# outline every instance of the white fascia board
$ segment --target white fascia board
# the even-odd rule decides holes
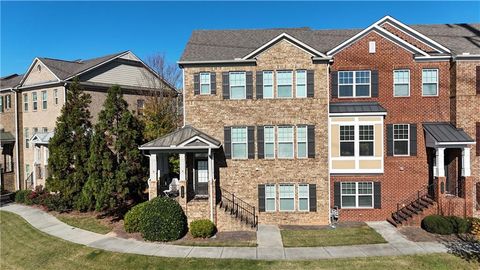
[[[354,117],[361,116],[383,116],[387,115],[387,112],[374,112],[368,113],[364,112],[366,113],[329,113],[329,117],[344,116],[356,116]]]
[[[416,56],[413,58],[417,61],[451,61],[449,60],[453,57],[446,55],[448,56]]]
[[[47,70],[53,74],[58,81],[59,83],[61,80],[55,73],[50,70],[46,64],[41,61],[38,57],[35,57],[31,64],[27,70],[27,71],[21,80],[18,85],[19,86],[21,87],[28,76],[33,68],[36,61],[38,61],[44,65],[47,69]],[[51,83],[50,81],[49,83]]]
[[[435,145],[441,146],[442,145],[475,145],[476,143],[477,142],[468,141],[464,142],[458,141],[460,142],[437,142],[436,140]]]
[[[208,146],[185,146],[181,147],[173,145],[174,146],[166,147],[153,147],[155,146],[149,147],[139,147],[139,150],[200,150],[217,149],[221,147],[219,146],[212,147]]]
[[[273,44],[284,38],[289,39],[295,43],[292,44],[296,43],[301,46],[305,48],[311,52],[324,58],[327,58],[327,56],[301,41],[291,36],[286,33],[282,33],[268,42],[263,45],[255,50],[244,57],[241,59],[245,60],[250,58]]]
[[[249,59],[245,60],[241,59],[234,59],[230,60],[214,60],[194,61],[177,61],[177,64],[181,66],[181,65],[185,65],[204,64],[219,64],[238,63],[256,63],[256,59]]]
[[[178,145],[177,147],[186,147],[186,145],[196,140],[199,140],[208,145],[209,148],[216,147],[218,147],[217,146],[211,143],[199,136],[195,136]]]
[[[375,24],[374,29],[386,35],[393,41],[395,41],[406,46],[412,50],[421,54],[428,57],[430,55],[409,43],[395,35],[388,31],[376,25]]]

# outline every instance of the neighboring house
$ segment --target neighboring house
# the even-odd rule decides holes
[[[340,208],[340,220],[389,220],[396,225],[410,223],[417,213],[438,213],[470,216],[474,213],[475,183],[479,182],[480,62],[480,24],[405,25],[387,15],[364,30],[312,30],[308,28],[248,30],[194,31],[179,62],[184,72],[184,128],[139,147],[150,157],[150,198],[155,197],[169,187],[167,155],[174,153],[180,154],[179,200],[189,219],[210,218],[220,230],[235,230],[244,228],[243,223],[303,224],[328,225],[332,207]]]
[[[122,89],[124,99],[129,103],[129,109],[136,114],[141,114],[146,98],[159,88],[174,90],[136,56],[128,51],[92,59],[70,61],[47,58],[35,58],[24,76],[14,84],[9,85],[12,97],[16,99],[18,128],[16,133],[12,133],[10,126],[4,129],[19,139],[15,145],[19,148],[18,161],[16,189],[33,188],[38,185],[45,185],[45,181],[48,176],[48,143],[54,132],[56,120],[65,102],[68,88],[76,77],[86,93],[91,95],[90,111],[92,116],[92,122],[96,123],[100,111],[106,98],[107,89],[114,85],[119,85]],[[4,113],[0,113],[1,117],[8,116]],[[9,119],[13,119],[13,114],[9,114]],[[2,89],[4,82],[2,78]]]

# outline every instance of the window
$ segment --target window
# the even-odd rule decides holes
[[[38,134],[38,128],[34,127],[33,130],[33,132],[32,136],[36,134],[37,132]]]
[[[32,97],[33,107],[33,111],[36,111],[38,108],[37,96],[37,92],[32,92]]]
[[[272,98],[274,97],[273,84],[273,72],[271,71],[264,71],[263,74],[263,98]]]
[[[292,184],[280,184],[279,187],[279,199],[280,203],[279,210],[282,211],[294,211],[295,207],[295,202],[294,204],[295,198],[294,185]]]
[[[307,126],[298,126],[297,129],[297,157],[300,158],[307,158]]]
[[[272,126],[267,126],[269,127],[264,127],[264,157],[267,159],[274,159],[275,157],[275,128]]]
[[[211,92],[211,86],[210,73],[200,73],[200,94],[204,95],[206,94],[210,94]]]
[[[245,72],[230,72],[230,77],[229,75],[230,81],[230,99],[245,99],[246,97],[246,76]]]
[[[144,99],[137,99],[137,114],[140,115],[144,115],[145,102]]]
[[[26,177],[29,177],[30,175],[30,164],[26,164],[25,167]]]
[[[425,96],[437,96],[438,94],[438,70],[436,69],[426,69],[422,70],[422,95]]]
[[[23,94],[23,95],[24,111],[27,112],[29,107],[29,105],[28,94]]]
[[[0,112],[4,112],[4,97],[2,96],[0,96]]]
[[[353,125],[351,126],[340,126],[340,156],[354,156],[354,143],[355,137],[354,130],[355,130]]]
[[[29,130],[28,128],[24,128],[25,145],[25,148],[29,148]]]
[[[297,70],[296,73],[296,97],[299,98],[303,98],[307,96],[306,89],[306,71],[304,70]]]
[[[369,41],[369,53],[375,53],[376,51],[376,42],[374,41]]]
[[[394,70],[394,96],[397,97],[405,97],[410,95],[410,71],[408,70]]]
[[[309,185],[307,184],[299,184],[298,187],[298,210],[301,211],[309,211]]]
[[[278,128],[278,157],[281,158],[293,158],[294,156],[293,143],[293,127],[291,126],[281,126],[279,127]]]
[[[277,94],[279,98],[287,98],[292,97],[292,71],[277,71],[277,84],[278,92]]]
[[[394,155],[399,156],[405,156],[409,155],[409,125],[407,124],[394,124],[393,127],[393,137],[394,151]]]
[[[373,208],[373,182],[342,182],[341,185],[341,208]]]
[[[45,110],[47,109],[47,91],[42,91],[42,109]]]
[[[245,127],[232,127],[231,131],[232,143],[232,158],[241,159],[246,159],[247,157],[247,128]]]
[[[339,97],[370,97],[370,83],[371,71],[340,71],[338,74]]]
[[[43,133],[47,133],[48,132],[48,128],[47,127],[43,127],[42,130]]]
[[[54,101],[55,105],[58,105],[58,90],[56,89],[54,89],[53,93],[54,91]]]
[[[360,125],[359,128],[359,152],[360,156],[373,156],[374,154],[374,126],[372,125]]]
[[[5,107],[6,109],[10,109],[11,107],[11,95],[6,95],[5,100],[6,98],[5,103]]]
[[[265,210],[268,212],[276,211],[276,192],[275,185],[273,184],[269,184],[265,185]]]

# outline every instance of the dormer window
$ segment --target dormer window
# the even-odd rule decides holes
[[[353,97],[370,97],[371,79],[371,71],[368,70],[364,71],[338,71],[338,95],[340,98]]]

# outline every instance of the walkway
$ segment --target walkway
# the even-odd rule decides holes
[[[368,223],[381,234],[389,243],[383,244],[329,247],[297,248],[284,248],[279,241],[279,232],[277,226],[260,226],[257,238],[259,242],[259,247],[203,247],[181,246],[159,243],[146,242],[103,235],[91,232],[70,226],[60,221],[51,215],[36,208],[15,204],[1,206],[1,210],[12,212],[21,216],[34,227],[41,231],[53,236],[75,243],[84,245],[94,248],[117,252],[166,257],[195,258],[226,258],[278,260],[325,259],[354,257],[387,256],[445,252],[448,251],[443,244],[430,242],[416,243],[407,240],[390,225],[385,222]],[[272,241],[270,244],[269,239],[273,234]]]

